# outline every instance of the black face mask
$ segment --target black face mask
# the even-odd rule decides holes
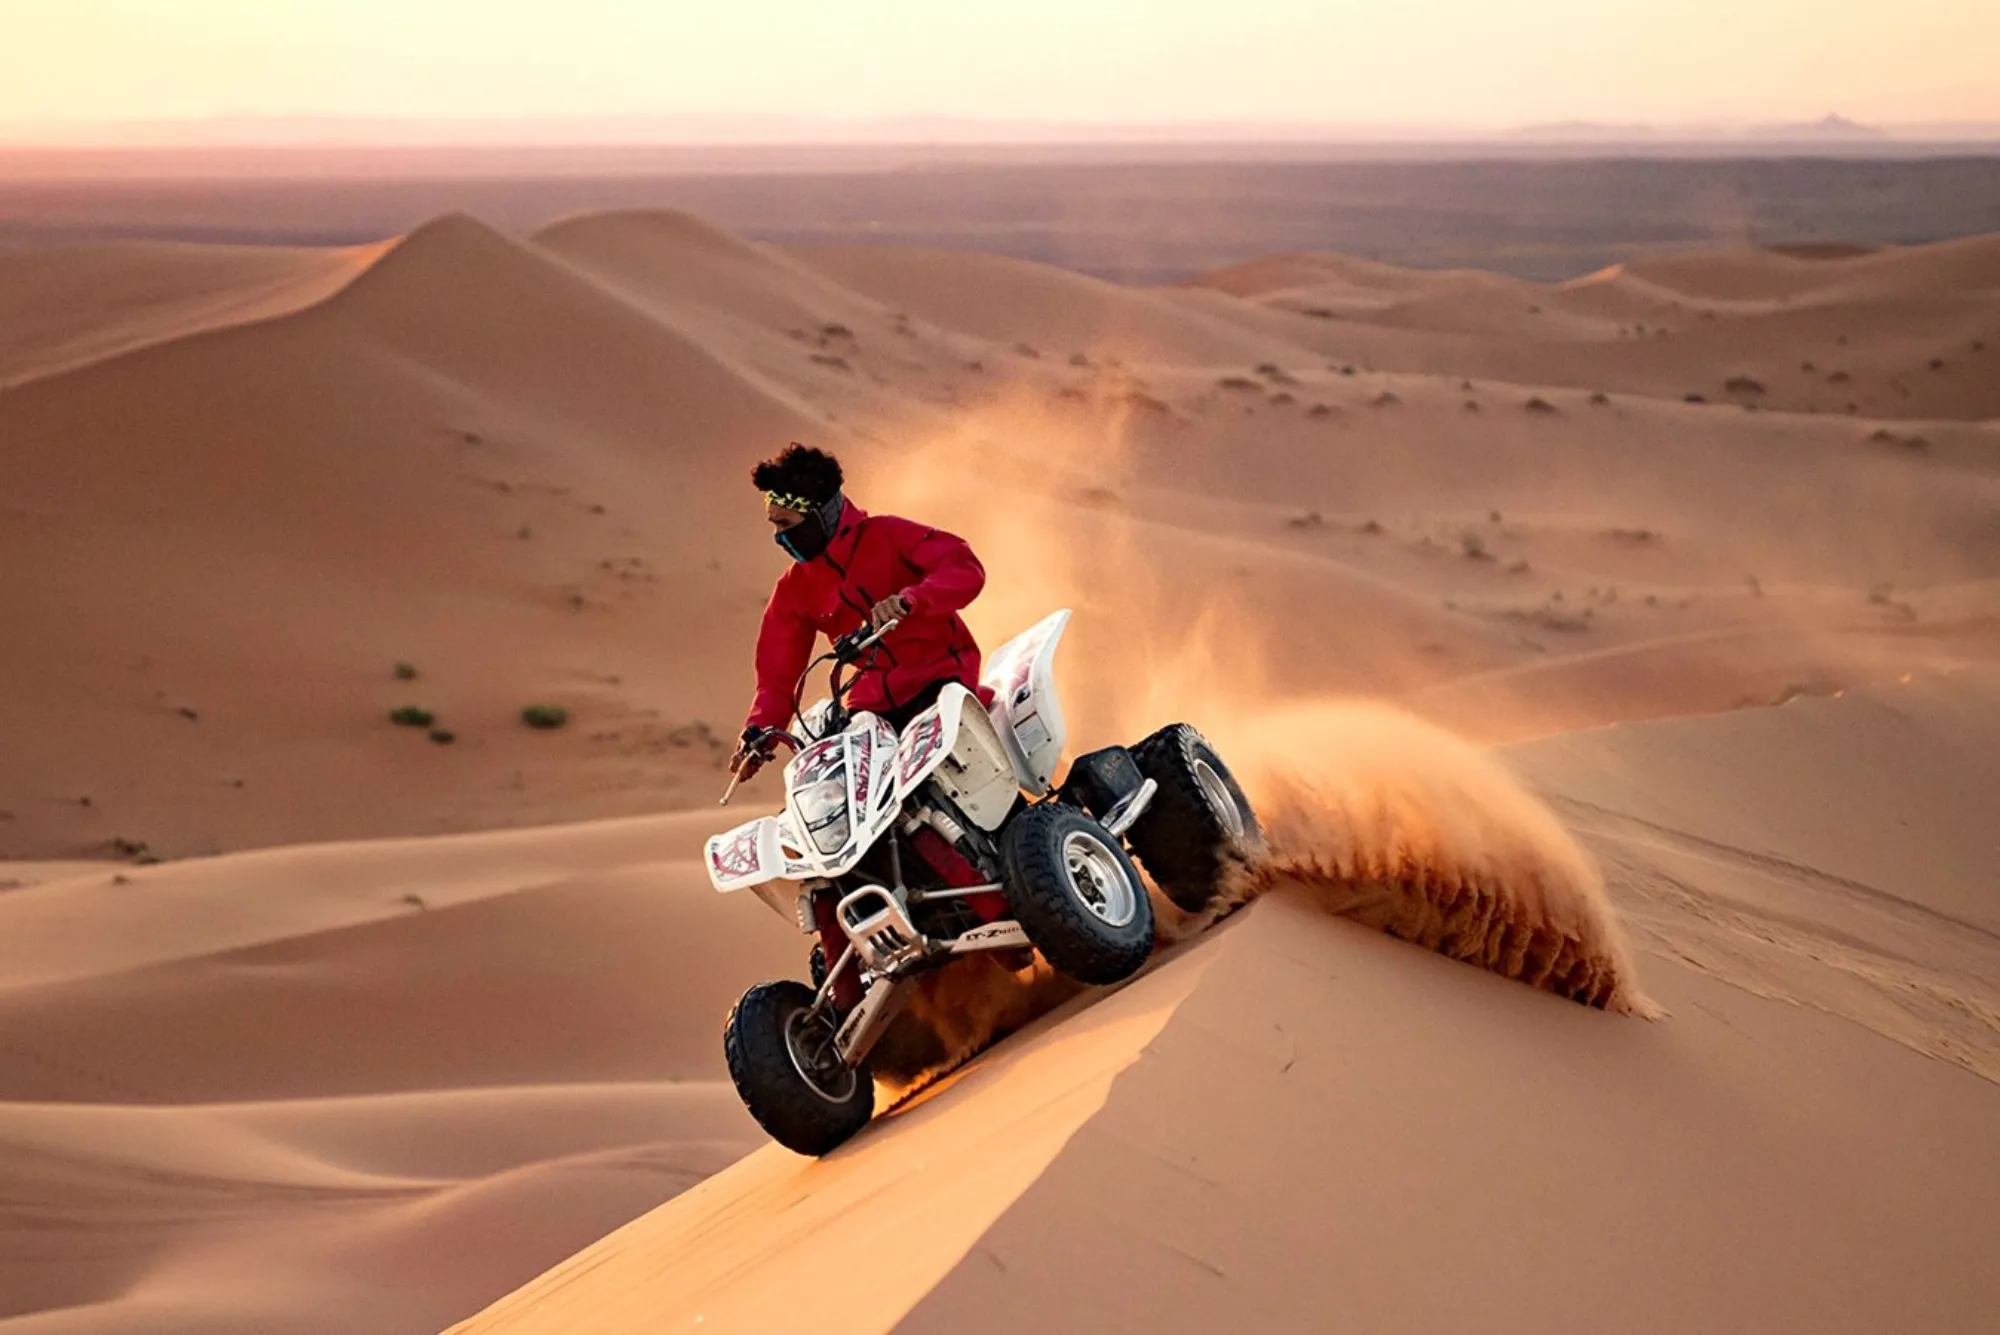
[[[837,493],[829,500],[807,514],[798,524],[775,533],[774,539],[796,562],[812,561],[824,552],[837,531],[844,504],[842,494]]]

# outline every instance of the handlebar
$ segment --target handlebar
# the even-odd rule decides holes
[[[781,729],[768,729],[756,739],[752,755],[761,757],[755,765],[746,764],[733,774],[718,805],[727,806],[741,782],[763,764],[778,743],[789,745],[795,753],[804,749],[804,743],[792,733]]]
[[[900,620],[890,620],[878,627],[862,626],[835,641],[831,657],[839,664],[851,664],[858,661],[865,652],[880,642],[882,638],[900,625]]]

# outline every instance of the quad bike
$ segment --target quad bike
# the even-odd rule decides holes
[[[1131,853],[1178,906],[1195,911],[1208,905],[1225,862],[1242,855],[1260,836],[1251,808],[1220,758],[1191,726],[1171,724],[1132,748],[1111,747],[1077,758],[1061,786],[1052,783],[1067,733],[1051,677],[1054,654],[1070,612],[1047,618],[992,655],[979,694],[954,682],[899,734],[874,713],[848,711],[846,669],[865,660],[896,623],[843,636],[801,676],[793,711],[814,668],[832,660],[831,696],[800,715],[797,733],[773,729],[758,742],[760,760],[786,744],[796,753],[785,768],[786,808],[708,840],[705,861],[717,891],[750,890],[818,941],[810,960],[813,980],[760,983],[741,996],[725,1024],[725,1053],[734,1084],[750,1113],[775,1140],[801,1154],[825,1154],[859,1131],[871,1118],[875,1098],[868,1053],[907,999],[910,980],[971,952],[1037,950],[1052,968],[1088,985],[1119,983],[1143,967],[1154,942],[1154,912]]]

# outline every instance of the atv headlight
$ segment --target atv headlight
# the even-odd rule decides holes
[[[846,783],[843,776],[816,783],[800,791],[794,798],[799,815],[808,835],[822,854],[832,855],[848,842],[851,830]]]

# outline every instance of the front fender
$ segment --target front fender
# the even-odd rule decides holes
[[[732,830],[712,837],[706,843],[705,860],[711,882],[717,891],[726,893],[784,879],[800,879],[813,874],[786,817],[764,815]]]

